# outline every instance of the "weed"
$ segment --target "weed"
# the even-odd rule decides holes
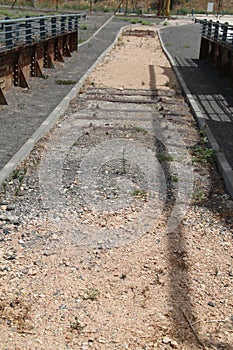
[[[85,326],[83,326],[80,322],[77,317],[75,317],[75,321],[74,322],[70,322],[70,327],[72,331],[75,330],[79,332],[80,333],[81,333]]]
[[[199,145],[201,146],[196,146],[191,149],[191,153],[193,162],[195,163],[199,163],[203,166],[207,166],[214,161],[214,151],[211,149],[203,145]]]
[[[23,110],[25,107],[26,106],[25,103],[18,103],[18,105],[19,109]]]
[[[18,179],[20,175],[21,171],[21,169],[17,168],[19,169],[14,169],[12,173],[12,179]]]
[[[132,194],[133,196],[140,197],[146,197],[147,196],[147,192],[145,190],[139,189],[137,189],[133,191]]]
[[[43,74],[42,73],[41,78],[47,80],[49,77],[49,75],[47,74]]]
[[[88,43],[88,48],[91,48],[92,46],[92,45],[89,41]]]
[[[4,181],[2,184],[2,190],[5,195],[7,188],[7,182]]]
[[[169,87],[170,89],[177,90],[178,88],[177,84],[173,82],[169,81],[165,83],[165,86]]]
[[[160,153],[162,154],[157,154],[156,156],[159,161],[173,161],[174,159],[172,155],[168,155],[164,154]]]
[[[25,301],[18,297],[14,297],[14,298],[7,300],[2,300],[0,304],[0,315],[1,323],[4,322],[10,327],[16,327],[17,331],[17,332],[22,333],[26,331],[31,330],[33,327],[30,317],[30,313],[31,305],[28,305]]]
[[[145,129],[137,126],[135,127],[134,127],[133,131],[138,132],[145,134],[149,132]]]
[[[194,200],[198,201],[196,202],[201,202],[205,197],[204,191],[201,189],[197,189],[193,192],[193,196],[192,194]]]
[[[151,26],[153,24],[150,22],[145,20],[142,20],[139,22],[143,25]]]
[[[83,30],[87,30],[88,26],[86,24],[82,24],[84,25],[80,26],[80,29]]]
[[[178,181],[178,176],[176,175],[172,175],[171,178],[172,181],[177,183]]]
[[[76,84],[76,81],[70,80],[58,80],[60,79],[56,80],[56,84],[59,85],[72,85]]]
[[[89,288],[85,291],[84,296],[84,300],[89,300],[93,301],[97,300],[100,294],[100,291],[97,289],[93,288]]]

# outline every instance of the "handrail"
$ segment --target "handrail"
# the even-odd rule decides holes
[[[86,13],[75,13],[73,14],[66,14],[49,16],[29,17],[22,18],[16,19],[7,18],[0,21],[0,51],[8,50],[14,47],[21,46],[27,44],[31,44],[43,40],[67,33],[78,31],[78,20],[81,18],[86,18]]]
[[[196,23],[200,23],[202,27],[202,30],[201,35],[206,38],[212,40],[216,42],[224,43],[225,45],[233,47],[233,26],[228,24],[228,22],[222,23],[218,21],[214,22],[211,20],[207,21],[206,19],[202,20],[198,19],[194,19]]]

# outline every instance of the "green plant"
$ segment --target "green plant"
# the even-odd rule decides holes
[[[161,153],[162,154],[157,154],[156,156],[159,161],[173,161],[174,159],[172,155],[163,154]]]
[[[172,175],[171,178],[172,181],[174,182],[178,182],[178,176],[176,175]]]
[[[193,193],[192,197],[194,197],[192,198],[198,202],[201,202],[205,197],[204,191],[201,189],[196,189]]]
[[[137,126],[135,127],[134,127],[133,131],[138,132],[144,133],[145,134],[149,132],[145,129]]]
[[[214,151],[206,146],[207,145],[200,145],[198,146],[194,146],[191,150],[192,159],[194,163],[199,163],[203,166],[207,166],[208,165],[214,161]]]
[[[17,168],[19,169],[14,169],[12,173],[12,179],[16,179],[19,178],[21,171],[21,169]]]
[[[4,181],[2,184],[2,190],[5,195],[7,187],[7,182]]]
[[[85,326],[82,325],[78,319],[78,317],[75,317],[75,321],[74,322],[70,322],[70,327],[72,331],[75,330],[79,332],[80,333],[81,333]]]
[[[145,190],[139,189],[137,189],[133,191],[132,194],[133,196],[140,197],[146,197],[147,196],[147,192]]]
[[[84,300],[90,300],[94,301],[97,300],[100,294],[100,291],[98,289],[94,288],[89,288],[85,291],[84,296]]]
[[[187,15],[189,11],[187,8],[181,8],[179,12],[180,12],[180,15]]]
[[[46,80],[50,77],[49,76],[48,74],[42,74],[41,77],[42,78]]]
[[[76,84],[76,81],[70,80],[61,80],[59,79],[55,81],[57,85],[72,85]]]
[[[82,24],[84,25],[80,26],[80,29],[83,30],[87,30],[88,26],[86,24]]]

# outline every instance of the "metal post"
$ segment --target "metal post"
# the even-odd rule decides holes
[[[9,48],[13,46],[12,25],[11,23],[6,23],[5,26],[5,44],[7,48]],[[7,20],[11,19],[10,17],[6,17],[5,20]]]
[[[64,34],[65,32],[65,25],[66,17],[61,17],[61,34]]]
[[[75,16],[74,19],[74,27],[75,31],[78,31],[78,16]]]
[[[223,29],[222,40],[224,42],[228,41],[227,40],[228,25],[228,22],[225,22],[222,26]]]
[[[212,29],[212,25],[213,23],[211,19],[208,23],[207,37],[210,38],[211,38]]]
[[[68,31],[71,32],[72,30],[72,18],[73,20],[72,16],[69,16],[68,19]]]
[[[26,44],[30,44],[32,41],[32,35],[31,24],[30,20],[26,20],[25,26],[26,40]],[[28,18],[31,16],[26,16],[26,18]]]
[[[218,40],[219,26],[219,22],[218,20],[215,24],[214,36],[214,40],[217,41]]]
[[[202,24],[202,35],[206,35],[207,20],[205,19],[201,22]]]
[[[56,33],[57,32],[56,28],[57,30],[56,25],[56,17],[52,17],[51,20],[52,35],[52,36],[56,36]]]
[[[40,39],[44,40],[46,37],[45,21],[44,17],[43,19],[42,17],[39,21],[40,27]]]

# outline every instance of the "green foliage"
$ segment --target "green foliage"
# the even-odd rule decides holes
[[[198,163],[202,165],[203,166],[207,166],[214,161],[214,151],[206,146],[207,145],[200,145],[192,147],[191,151],[192,159],[194,163]]]
[[[98,289],[94,288],[89,288],[85,291],[84,296],[84,300],[89,300],[93,301],[97,300],[100,294],[100,291]]]
[[[77,317],[75,317],[75,321],[71,322],[70,323],[70,327],[73,332],[75,330],[78,331],[80,334],[84,328],[84,327],[80,322]]]
[[[56,82],[57,85],[72,85],[76,84],[76,81],[70,80],[63,80],[57,79]]]
[[[87,30],[88,26],[85,24],[84,24],[80,26],[80,29],[83,30]]]
[[[145,190],[139,189],[137,189],[133,191],[132,195],[138,197],[146,197],[147,196],[147,192]]]
[[[172,161],[174,160],[173,156],[166,154],[164,154],[160,153],[162,154],[157,154],[156,156],[159,161]]]
[[[145,129],[137,126],[135,126],[133,130],[133,131],[138,132],[145,134],[149,132]]]

